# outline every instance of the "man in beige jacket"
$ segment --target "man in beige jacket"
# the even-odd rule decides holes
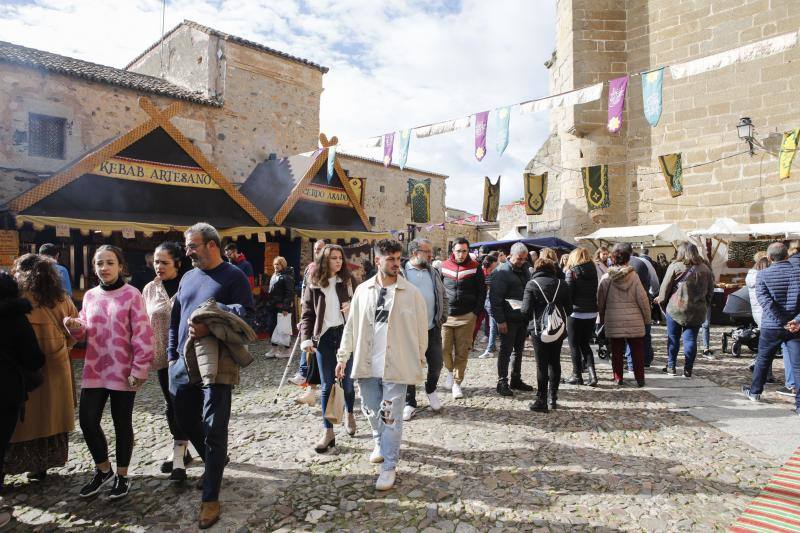
[[[362,399],[362,409],[372,428],[375,447],[369,458],[372,463],[382,463],[381,471],[376,483],[376,490],[388,490],[394,485],[396,468],[402,436],[402,415],[407,386],[420,384],[425,378],[425,353],[427,348],[428,330],[427,310],[424,298],[414,285],[400,276],[402,246],[398,241],[383,239],[376,244],[375,253],[378,270],[376,275],[359,285],[354,294],[337,356],[336,376],[342,378],[348,361],[353,355],[352,378],[358,381]]]

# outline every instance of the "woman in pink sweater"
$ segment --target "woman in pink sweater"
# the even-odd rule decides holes
[[[122,251],[115,246],[103,245],[98,248],[93,259],[93,266],[101,284],[85,293],[79,319],[65,318],[65,325],[76,339],[86,339],[87,346],[83,372],[79,414],[80,425],[90,452],[96,464],[96,471],[92,479],[80,491],[80,497],[89,497],[98,493],[103,485],[114,479],[108,498],[117,499],[126,496],[130,487],[127,472],[134,444],[132,417],[136,391],[146,379],[149,367],[154,355],[153,334],[142,297],[137,289],[125,283],[121,275],[125,264]],[[106,403],[109,398],[116,439],[117,473],[115,477],[108,458],[108,445],[100,423]]]

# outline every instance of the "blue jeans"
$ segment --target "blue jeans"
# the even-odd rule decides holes
[[[489,331],[486,352],[492,352],[492,353],[496,351],[496,343],[498,335],[498,326],[496,320],[489,314],[488,319]]]
[[[178,383],[175,391],[174,404],[176,419],[180,427],[195,447],[205,464],[202,498],[203,502],[218,501],[228,450],[228,428],[231,410],[232,385],[215,384],[202,387],[185,383]]]
[[[336,353],[340,344],[343,331],[343,325],[335,328],[328,329],[321,337],[316,352],[317,363],[320,370],[321,392],[321,401],[323,424],[326,429],[330,429],[334,426],[324,416],[330,393],[335,381],[335,368],[337,364]],[[352,414],[354,407],[355,393],[353,381],[350,376],[352,369],[352,356],[348,361],[345,372],[345,377],[341,380],[345,398],[346,411]]]
[[[797,387],[797,382],[794,378],[794,370],[789,353],[789,348],[787,343],[782,343],[782,352],[784,365],[785,375],[785,388],[790,389]]]
[[[644,349],[644,366],[650,366],[654,358],[654,353],[652,345],[651,330],[651,324],[645,324]],[[627,368],[631,372],[634,368],[632,357],[631,349],[630,345],[626,341],[625,350],[625,356],[627,363]]]
[[[667,329],[668,359],[667,366],[674,369],[677,365],[677,358],[680,350],[681,338],[683,341],[685,358],[684,369],[691,371],[694,363],[697,351],[697,338],[699,330],[699,326],[690,327],[681,325],[677,322],[667,313]]]
[[[307,358],[305,350],[301,350],[300,353],[299,369],[299,373],[303,378],[308,378],[308,369],[309,371],[308,365]]]
[[[395,469],[399,460],[399,453],[402,437],[402,428],[403,424],[402,415],[407,388],[407,384],[401,384],[385,382],[380,378],[364,378],[358,380],[361,392],[363,413],[371,425],[374,442],[379,448],[384,459],[380,469],[385,471]]]
[[[772,356],[780,344],[784,344],[784,358],[788,355],[791,365],[791,370],[795,383],[800,383],[800,337],[794,335],[782,328],[761,328],[760,333],[758,351],[755,362],[751,387],[751,394],[762,394],[770,368]],[[800,409],[800,393],[795,397],[796,407]]]

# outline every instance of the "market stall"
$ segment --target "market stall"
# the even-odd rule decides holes
[[[668,247],[673,250],[679,243],[687,240],[687,235],[676,224],[658,224],[650,225],[602,228],[588,235],[576,237],[576,242],[587,241],[592,243],[595,248],[612,245],[619,242],[635,244],[644,247]]]
[[[487,241],[472,243],[469,247],[476,249],[485,246],[490,250],[502,250],[508,253],[512,245],[517,242],[521,242],[527,246],[531,250],[539,250],[546,247],[551,248],[564,254],[576,248],[575,246],[561,239],[554,237],[527,238],[520,236],[520,238],[505,238],[495,241]]]

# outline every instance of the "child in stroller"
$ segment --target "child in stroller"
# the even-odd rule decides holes
[[[722,346],[723,353],[730,353],[735,357],[740,357],[743,345],[747,347],[753,355],[758,353],[759,329],[753,318],[747,286],[743,287],[728,296],[723,312],[730,316],[735,326],[731,331],[723,333]],[[766,382],[775,383],[775,378],[770,367]],[[777,350],[772,356],[773,360],[781,354]],[[750,363],[749,370],[753,371],[754,363]]]

